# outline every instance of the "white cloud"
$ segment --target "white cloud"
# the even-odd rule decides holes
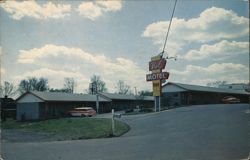
[[[84,2],[80,5],[79,6],[77,10],[79,13],[79,15],[83,16],[92,20],[94,20],[98,17],[102,15],[102,11],[100,7],[94,4],[94,2]]]
[[[36,48],[28,50],[21,50],[18,59],[18,63],[35,66],[43,68],[44,73],[44,68],[56,71],[53,74],[55,81],[59,77],[70,77],[66,75],[68,74],[62,75],[64,74],[57,75],[62,71],[72,73],[79,73],[76,75],[72,75],[72,77],[76,77],[80,76],[82,78],[78,78],[81,83],[86,83],[82,79],[84,77],[89,80],[92,75],[95,74],[100,75],[107,84],[110,91],[114,91],[114,86],[118,80],[123,80],[132,87],[136,86],[139,89],[144,89],[150,86],[145,80],[146,71],[138,66],[134,61],[124,58],[119,57],[113,60],[101,54],[95,54],[87,52],[79,48],[69,48],[64,46],[60,46],[49,44],[40,48]],[[40,74],[41,70],[34,72],[29,72],[28,76],[33,74],[37,75],[48,75],[46,74]],[[21,77],[27,76],[24,73]],[[89,81],[85,86],[88,86]]]
[[[0,66],[1,68],[0,68],[0,73],[2,75],[5,74],[5,69],[2,66]],[[3,55],[2,47],[0,46],[0,59],[2,59],[2,55]],[[0,62],[0,63],[2,63],[2,62]],[[1,64],[1,65],[3,65]],[[1,60],[0,60],[1,61]]]
[[[237,72],[242,71],[240,72],[248,71],[248,68],[245,66],[241,64],[228,63],[224,63],[218,64],[220,63],[215,63],[207,67],[196,66],[192,65],[187,65],[185,70],[183,71],[173,70],[173,69],[169,71],[175,74],[182,75],[191,75],[195,73],[201,73],[205,75],[213,75],[229,73]]]
[[[47,68],[41,68],[33,71],[31,71],[25,72],[24,74],[15,76],[13,78],[16,83],[20,82],[23,79],[30,77],[43,77],[48,79],[50,87],[55,88],[63,88],[64,78],[67,77],[72,77],[76,80],[77,84],[77,92],[83,92],[83,87],[87,87],[90,80],[79,72],[71,72],[59,70],[55,70]]]
[[[42,5],[38,4],[36,1],[30,0],[32,1],[6,1],[1,3],[0,5],[4,10],[10,14],[11,14],[11,17],[16,20],[19,20],[26,16],[38,19],[50,19],[48,18],[55,19],[64,18],[64,17],[69,15],[69,13],[71,10],[71,5],[67,4],[55,4],[51,2],[48,2]]]
[[[218,64],[220,63],[214,63],[214,64],[204,67],[192,65],[187,65],[185,69],[183,71],[171,69],[169,72],[170,72],[170,78],[171,76],[175,79],[182,79],[182,77],[186,77],[183,80],[184,83],[187,83],[186,81],[190,81],[188,83],[206,85],[207,82],[213,82],[217,80],[221,80],[222,81],[224,80],[231,83],[235,83],[240,82],[247,81],[249,76],[249,69],[248,67],[241,64],[228,63],[224,63]]]
[[[233,56],[237,55],[246,54],[246,56],[249,52],[249,42],[238,42],[234,41],[230,42],[225,40],[222,41],[212,45],[209,45],[205,44],[201,46],[199,50],[190,50],[184,57],[185,59],[190,60],[199,60],[209,58],[215,58],[222,57],[224,58]]]
[[[96,4],[102,7],[104,9],[102,10],[109,11],[117,11],[121,10],[122,6],[122,1],[120,0],[112,1],[108,0],[104,1],[106,0],[102,1],[96,1]]]
[[[0,69],[1,75],[4,75],[5,73],[5,69],[3,68]]]
[[[93,1],[87,2],[83,2],[77,7],[79,8],[75,10],[78,11],[81,16],[85,17],[94,21],[97,18],[101,16],[106,12],[115,12],[121,10],[122,6],[122,1],[118,0],[114,1],[97,1],[91,2]]]
[[[201,43],[213,41],[217,40],[239,38],[237,37],[247,36],[249,32],[249,19],[245,17],[239,16],[234,12],[232,10],[228,10],[221,8],[212,7],[205,10],[196,18],[192,18],[187,20],[183,19],[173,18],[169,36],[168,44],[178,44],[179,47],[186,45],[190,42],[196,42]],[[169,21],[159,21],[161,22],[156,22],[148,25],[142,35],[144,37],[151,38],[155,44],[163,44],[169,23]]]

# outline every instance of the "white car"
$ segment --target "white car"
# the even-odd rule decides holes
[[[74,109],[69,111],[69,114],[74,117],[91,117],[95,115],[96,115],[96,111],[91,107],[77,107],[79,108],[74,108]]]

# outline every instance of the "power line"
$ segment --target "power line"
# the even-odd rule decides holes
[[[170,24],[169,24],[166,36],[165,42],[163,47],[162,54],[163,55],[166,45],[169,33],[169,32],[171,25],[174,13],[177,1],[178,0],[175,0],[175,2],[173,10],[170,21]]]

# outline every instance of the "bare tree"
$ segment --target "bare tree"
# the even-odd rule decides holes
[[[29,91],[45,91],[49,89],[48,84],[48,80],[46,78],[42,78],[42,77],[38,79],[34,77],[31,77],[26,80],[24,79],[20,81],[19,86],[19,91],[22,93]]]
[[[18,86],[19,88],[18,89],[20,93],[24,93],[31,90],[31,88],[29,84],[28,80],[21,80]]]
[[[97,92],[107,92],[106,84],[102,79],[101,81],[101,77],[96,75],[93,75],[91,78],[91,83],[89,88],[88,93],[93,94],[95,94]]]
[[[153,93],[151,91],[145,90],[143,90],[139,92],[139,95],[142,96],[153,96]]]
[[[74,91],[76,84],[76,80],[75,82],[74,78],[70,78],[66,77],[68,78],[64,78],[64,88],[66,92],[70,93],[74,93]]]
[[[16,93],[16,89],[14,85],[12,85],[14,84],[6,81],[5,81],[3,85],[0,85],[0,97],[3,97],[8,96],[6,97],[14,96]]]
[[[116,90],[117,88],[118,94],[128,94],[130,90],[130,86],[126,84],[125,83],[124,81],[120,80],[117,82]]]

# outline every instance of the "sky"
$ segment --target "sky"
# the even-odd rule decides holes
[[[51,88],[63,88],[64,77],[72,77],[77,81],[76,93],[83,93],[89,86],[91,76],[99,75],[106,84],[109,92],[115,92],[118,80],[122,80],[131,87],[132,92],[136,86],[137,91],[146,90],[152,91],[152,82],[146,82],[146,74],[150,73],[148,66],[150,59],[162,51],[165,38],[174,5],[174,0],[138,1],[133,0],[93,1],[68,0],[62,1],[11,1],[0,2],[0,30],[1,82],[8,81],[18,85],[21,80],[30,77],[42,77],[47,78]],[[249,83],[249,0],[178,0],[176,7],[165,50],[164,57],[177,56],[177,61],[169,59],[164,70],[171,73],[167,82],[174,82],[201,85],[217,81],[226,81],[230,83]]]

